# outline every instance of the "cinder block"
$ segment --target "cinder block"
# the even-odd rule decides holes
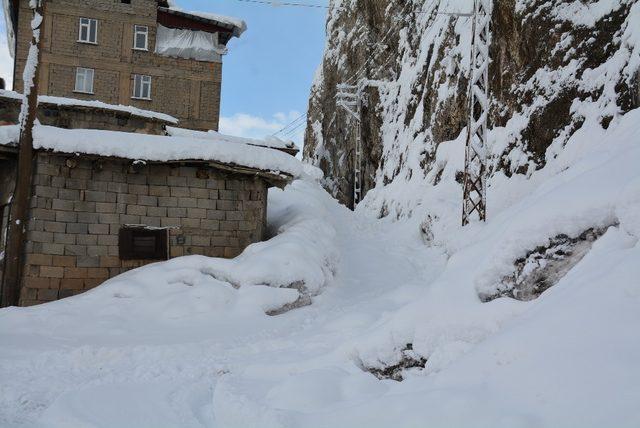
[[[84,287],[84,281],[83,279],[75,278],[62,278],[60,284],[60,289],[63,290],[82,290]]]
[[[207,219],[214,220],[225,220],[226,216],[225,211],[217,210],[207,210]]]
[[[212,231],[220,230],[219,229],[219,220],[212,220],[204,219],[202,220],[201,221],[201,228],[205,230]]]
[[[120,215],[116,214],[110,214],[102,213],[100,214],[99,215],[99,222],[103,224],[119,224],[120,222]]]
[[[64,233],[66,230],[66,223],[57,222],[45,221],[43,225],[44,230],[48,232],[60,233]]]
[[[98,213],[116,213],[116,208],[117,204],[115,203],[110,203],[104,202],[106,203],[96,203],[95,206],[95,211]]]
[[[186,217],[188,218],[183,218],[181,221],[182,226],[188,228],[200,228],[201,226],[200,219],[194,218],[190,218]]]
[[[179,197],[178,205],[183,208],[196,208],[197,206],[197,199],[194,198],[182,197],[180,199]]]
[[[107,183],[107,189],[109,192],[113,192],[119,194],[127,194],[128,192],[128,184],[126,183],[111,182]]]
[[[86,223],[91,224],[100,222],[99,221],[99,214],[95,213],[89,213],[79,212],[78,215],[77,221],[80,223]]]
[[[69,267],[65,268],[64,269],[64,278],[67,279],[82,279],[87,278],[87,268]]]
[[[63,267],[53,266],[40,266],[40,277],[45,278],[62,278],[64,273],[64,269]]]
[[[137,205],[152,207],[154,207],[158,206],[158,199],[156,196],[138,195],[138,198]]]
[[[147,208],[146,206],[134,205],[128,205],[127,208],[127,213],[128,215],[139,216],[146,216],[147,214]]]
[[[61,255],[80,256],[86,255],[87,253],[87,246],[81,245],[66,245],[64,246],[63,247],[63,252],[59,254]]]
[[[52,243],[54,238],[53,233],[49,232],[39,231],[31,231],[27,233],[27,239],[33,242],[46,243]]]
[[[223,220],[225,221],[220,221],[220,230],[223,231],[233,231],[238,230],[239,222],[237,221],[229,221]]]
[[[89,224],[88,227],[88,233],[92,235],[103,235],[109,234],[110,229],[109,224]]]
[[[58,194],[58,198],[61,200],[73,201],[77,201],[80,200],[80,192],[79,190],[71,189],[59,189]]]
[[[49,288],[51,284],[50,278],[40,277],[25,277],[23,280],[24,287],[32,288],[37,289],[45,288]]]
[[[56,289],[39,289],[38,292],[38,300],[46,302],[49,301],[53,301],[58,299],[58,290]]]
[[[52,202],[52,208],[53,210],[72,211],[74,210],[74,201],[78,199],[71,200],[53,199]]]
[[[170,193],[172,197],[178,197],[182,198],[189,197],[190,195],[189,188],[187,187],[171,187],[170,189]]]
[[[206,209],[196,208],[188,208],[187,211],[187,216],[188,218],[199,219],[206,219],[207,215],[207,213]]]
[[[102,244],[98,243],[98,245],[92,246],[87,246],[86,249],[86,255],[93,256],[104,256],[109,255],[109,251],[108,253],[110,247]],[[105,236],[107,235],[95,235],[96,237]]]
[[[119,237],[116,235],[98,235],[98,246],[112,246],[118,245],[118,241]]]
[[[182,187],[186,187],[187,185],[187,178],[182,176],[168,176],[167,179],[167,183],[169,186]]]
[[[77,213],[69,211],[56,211],[55,214],[55,219],[57,222],[70,223],[76,223],[78,217]]]
[[[29,265],[44,266],[51,266],[53,259],[51,255],[43,254],[27,254],[25,258],[25,264]]]
[[[101,260],[100,256],[81,256],[77,257],[77,267],[87,267],[85,268],[101,267]]]
[[[47,243],[42,243],[42,253],[46,254],[55,255],[64,255],[65,253],[65,245],[61,244]]]
[[[122,204],[133,204],[137,203],[137,195],[133,194],[118,194],[117,199],[117,203]]]
[[[76,243],[76,236],[78,236],[74,234],[62,233],[57,233],[55,234],[54,235],[54,242],[58,244],[71,245],[77,244]]]
[[[130,184],[129,187],[129,192],[130,194],[141,195],[148,195],[149,193],[149,186],[147,185],[138,185]]]
[[[147,215],[153,217],[166,217],[168,214],[168,209],[165,207],[148,207],[147,211]]]
[[[58,196],[59,189],[58,188],[46,186],[36,185],[35,188],[35,196],[50,198],[57,198]]]
[[[161,207],[177,207],[178,205],[178,198],[176,197],[159,197],[158,200],[158,205]]]
[[[106,192],[96,191],[91,191],[87,190],[84,194],[84,200],[90,202],[105,202],[106,200]]]
[[[177,227],[181,226],[181,219],[173,217],[166,217],[160,219],[160,224],[164,227]]]
[[[234,201],[239,199],[238,195],[238,191],[232,190],[219,190],[218,192],[219,196],[219,199],[224,200],[232,200]]]
[[[66,227],[67,234],[87,234],[88,232],[88,225],[84,223],[67,223],[67,229]]]
[[[52,261],[52,266],[67,267],[74,267],[76,263],[76,257],[74,256],[53,256]]]
[[[125,224],[140,224],[140,216],[138,215],[128,215],[122,214],[118,217],[120,217],[120,223],[124,225]]]
[[[115,268],[120,267],[121,262],[120,261],[119,257],[109,256],[101,256],[100,258],[100,262],[99,267],[106,268]]]
[[[85,246],[93,245],[97,245],[97,236],[95,235],[77,235],[76,239],[76,243],[79,245],[87,245]],[[110,226],[106,225],[108,229],[108,227]]]

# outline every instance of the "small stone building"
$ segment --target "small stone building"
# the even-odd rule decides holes
[[[266,231],[267,189],[272,186],[283,186],[299,173],[299,162],[287,153],[251,144],[92,130],[69,130],[37,125],[35,143],[36,150],[31,202],[19,305],[31,305],[50,301],[81,293],[126,270],[174,257],[193,254],[229,258],[237,256],[250,244],[262,240]],[[3,220],[0,229],[0,251],[4,250],[11,194],[15,186],[17,126],[0,126],[0,216]]]

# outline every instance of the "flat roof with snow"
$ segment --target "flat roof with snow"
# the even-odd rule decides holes
[[[177,162],[204,162],[221,169],[243,174],[258,175],[275,182],[288,182],[302,174],[302,165],[300,161],[289,154],[276,149],[252,144],[257,140],[247,140],[237,137],[231,137],[218,134],[218,138],[213,136],[206,139],[175,136],[162,136],[98,130],[76,129],[65,129],[48,126],[37,125],[34,130],[34,149],[45,150],[59,153],[80,154],[129,159],[139,161],[170,163]],[[12,148],[16,148],[19,137],[19,127],[15,125],[0,126],[0,145]],[[236,143],[229,143],[229,138],[233,139]]]

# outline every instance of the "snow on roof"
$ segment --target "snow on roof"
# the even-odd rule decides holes
[[[234,144],[246,144],[271,148],[282,150],[299,151],[299,148],[291,141],[282,140],[276,137],[272,136],[267,137],[263,140],[244,138],[226,135],[220,133],[212,130],[207,132],[173,127],[167,127],[167,133],[172,136],[181,137],[187,137],[200,139],[215,140],[223,141]]]
[[[90,101],[68,98],[48,96],[38,96],[39,103],[48,104],[52,104],[60,106],[72,106],[87,107],[128,113],[135,116],[149,118],[171,123],[176,124],[180,121],[172,116],[162,113],[141,109],[131,106],[109,104],[99,101]],[[23,100],[23,95],[17,92],[5,90],[0,90],[0,99],[1,97],[19,100]]]
[[[36,125],[34,132],[34,148],[63,153],[78,153],[138,160],[162,162],[199,160],[215,162],[266,171],[271,173],[299,177],[303,170],[302,163],[291,155],[274,149],[247,144],[230,144],[226,139],[202,139],[172,136],[162,136],[99,130],[76,129],[72,130],[40,125]],[[16,145],[19,135],[19,127],[16,125],[0,126],[0,145]]]
[[[185,10],[171,3],[167,10],[194,17],[210,21],[214,21],[225,25],[234,27],[233,32],[236,37],[238,37],[246,31],[247,27],[245,21],[237,18],[206,12]]]

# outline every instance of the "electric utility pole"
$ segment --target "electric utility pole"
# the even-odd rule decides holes
[[[354,168],[353,208],[355,208],[362,198],[362,123],[361,119],[362,107],[362,85],[357,85],[337,84],[336,105],[348,113],[348,117],[352,119],[356,122],[355,137]]]
[[[24,95],[19,121],[20,131],[17,174],[15,189],[11,203],[4,269],[1,306],[14,306],[19,304],[24,249],[25,235],[28,224],[28,216],[31,192],[33,161],[33,130],[37,112],[38,98],[38,76],[44,15],[44,0],[33,0],[29,2],[33,15],[31,25],[33,34],[25,68],[23,89]]]
[[[472,33],[469,96],[469,118],[467,128],[467,137],[465,149],[465,162],[462,222],[463,227],[476,217],[481,221],[486,221],[486,192],[487,150],[487,121],[489,109],[488,74],[488,69],[490,61],[489,50],[491,39],[490,27],[492,0],[474,0],[474,7]]]

